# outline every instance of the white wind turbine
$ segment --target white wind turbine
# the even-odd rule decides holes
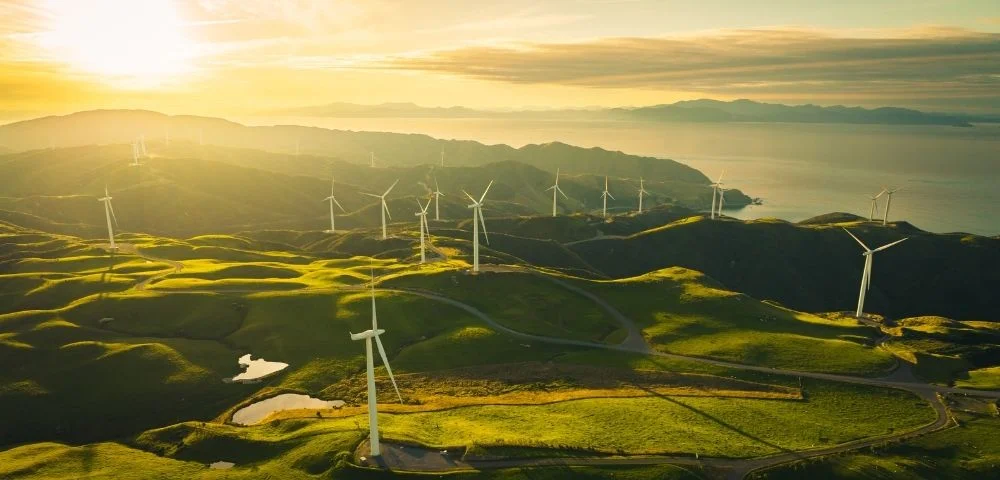
[[[865,251],[861,254],[866,257],[861,280],[859,296],[856,312],[856,317],[860,318],[863,314],[863,309],[866,292],[870,287],[873,256],[875,252],[879,252],[908,239],[904,238],[875,249],[871,249],[853,234],[845,228],[844,230],[855,240],[860,244]]]
[[[132,161],[128,166],[138,166],[143,165],[139,161],[139,148],[137,143],[133,141],[131,144],[132,150]]]
[[[440,220],[439,215],[439,198],[445,195],[440,191],[438,183],[435,176],[434,182],[435,180],[435,190],[431,193],[434,197],[435,205],[435,220],[438,221]]]
[[[639,201],[638,206],[638,213],[642,213],[643,200],[643,196],[648,193],[644,188],[644,182],[643,178],[640,178],[640,187],[638,193],[638,197]]]
[[[373,168],[374,166],[375,168],[375,161],[374,152],[372,151],[370,151],[370,162],[369,166]]]
[[[883,188],[877,195],[869,196],[871,203],[869,221],[874,221],[874,215],[878,213],[878,199],[887,192]]]
[[[106,216],[109,240],[110,250],[116,250],[117,248],[114,238],[114,232],[112,226],[112,218],[116,227],[118,224],[117,219],[114,213],[111,202],[112,198],[108,192],[107,186],[105,186],[105,196],[97,200],[104,203]]]
[[[716,199],[723,184],[722,179],[726,171],[723,171],[716,182],[709,185],[713,188],[713,194],[711,211],[710,216],[711,220],[716,218]],[[721,216],[721,206],[719,209]]]
[[[323,200],[329,202],[329,208],[331,227],[324,233],[335,233],[335,224],[334,209],[333,207],[335,203],[342,211],[346,213],[346,211],[336,199],[334,195],[334,184],[335,180],[334,177],[331,177],[331,191],[330,195]]]
[[[141,134],[139,140],[139,144],[141,156],[143,158],[148,158],[148,155],[144,139],[144,134]]]
[[[473,250],[473,272],[479,272],[479,237],[478,228],[481,222],[483,230],[483,234],[488,245],[489,244],[488,235],[486,231],[485,224],[482,213],[482,207],[485,197],[493,182],[491,180],[478,201],[464,190],[463,192],[473,203],[468,207],[473,209],[473,242],[474,246]]]
[[[559,186],[559,175],[560,177],[559,169],[557,169],[557,172],[554,185],[545,190],[552,190],[553,192],[552,215],[553,217],[557,216],[557,194],[562,194],[564,198],[568,199],[568,196],[563,192]]]
[[[440,155],[440,166],[443,167],[445,166],[445,153],[443,149],[442,148]]]
[[[420,225],[420,251],[421,259],[420,263],[425,263],[426,259],[425,254],[425,236],[429,234],[429,227],[427,223],[427,213],[430,203],[430,199],[428,199],[427,205],[421,205],[418,199],[417,202],[419,210],[415,215],[420,218],[418,221]]]
[[[378,328],[375,301],[374,272],[372,275],[372,287],[371,291],[372,307],[372,329],[356,334],[350,333],[351,340],[365,340],[366,350],[367,383],[368,395],[368,407],[370,431],[370,456],[377,456],[381,455],[378,433],[377,406],[377,395],[374,378],[374,361],[372,347],[372,338],[374,338],[377,348],[400,402],[403,403],[397,386],[390,368],[384,348],[379,337],[385,330]]]
[[[382,195],[378,195],[364,192],[361,192],[362,194],[380,199],[381,203],[381,215],[382,237],[383,241],[387,238],[386,215],[388,215],[391,221],[391,216],[386,201],[386,197],[396,185],[399,180],[397,179]]]
[[[607,199],[610,197],[613,201],[615,198],[608,192],[608,178],[606,175],[605,180],[605,186],[604,190],[602,194],[603,204],[602,211],[602,215],[606,218]]]
[[[891,203],[892,195],[904,187],[899,187],[894,189],[883,189],[884,193],[887,195],[887,199],[885,207],[883,214],[884,214],[882,224],[886,226],[889,211]]]

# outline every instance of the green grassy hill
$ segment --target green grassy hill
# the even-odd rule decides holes
[[[868,222],[794,224],[777,220],[742,221],[730,219],[712,221],[703,216],[696,216],[620,239],[613,238],[573,244],[570,248],[600,272],[613,277],[635,276],[657,268],[679,266],[704,272],[731,289],[764,299],[774,299],[793,308],[808,311],[854,310],[863,265],[862,250],[841,227],[846,227],[873,248],[907,236],[909,240],[875,256],[871,289],[867,294],[866,311],[897,317],[936,315],[965,320],[1000,320],[1000,297],[992,294],[992,286],[1000,283],[1000,243],[995,239],[963,234],[933,234],[917,230],[905,222],[893,223],[886,227]]]

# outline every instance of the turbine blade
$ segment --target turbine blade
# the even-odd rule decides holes
[[[359,193],[363,195],[364,195],[376,198],[382,198],[382,196],[380,195],[370,193],[366,192],[357,192]]]
[[[384,208],[385,212],[389,219],[390,220],[392,220],[391,214],[387,205],[387,204],[383,198],[382,203],[382,207]]]
[[[485,225],[484,219],[481,208],[480,206],[478,209],[477,207],[478,215],[479,219],[481,223],[483,234],[485,238],[487,245],[489,245],[489,241],[487,231]]]
[[[493,183],[493,180],[491,180],[486,188],[483,193],[479,201],[479,203],[482,203],[484,199]]]
[[[476,203],[476,201],[474,197],[473,197],[467,192],[463,190],[461,191],[474,203]]]
[[[346,211],[341,205],[335,198],[331,196],[331,200],[342,210],[342,212],[346,213]]]
[[[116,228],[119,226],[113,207],[113,206],[110,200],[108,200],[107,204],[109,208],[110,212]]]
[[[608,192],[606,192],[609,197],[613,200],[615,200],[615,197]]]
[[[861,240],[848,230],[847,229],[842,227],[844,230],[846,232],[863,247],[865,251],[869,251],[870,250]]]
[[[399,179],[397,179],[385,192],[382,196],[387,196],[396,185],[398,183]]]
[[[435,187],[435,191],[439,191],[440,190],[439,187],[438,182],[435,175],[434,179]]]
[[[398,387],[396,383],[383,346],[380,340],[380,336],[376,334],[374,337],[376,342],[377,348],[382,359],[384,365],[391,381],[400,403],[403,403]]]
[[[887,249],[908,239],[908,237],[902,239],[888,244],[881,247],[877,248],[872,251],[873,253]]]
[[[556,189],[565,199],[569,199],[569,198],[557,185]]]

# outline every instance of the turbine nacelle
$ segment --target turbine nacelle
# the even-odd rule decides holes
[[[368,339],[373,338],[385,333],[385,329],[381,329],[373,330],[370,329],[363,332],[357,334],[353,333],[350,334],[351,339],[355,341]]]

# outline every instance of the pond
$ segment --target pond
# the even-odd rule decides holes
[[[237,360],[240,365],[245,367],[245,371],[228,380],[234,382],[249,382],[261,379],[274,374],[288,367],[288,363],[266,361],[262,358],[253,360],[250,354],[245,354]]]
[[[317,409],[340,408],[344,405],[344,401],[340,400],[327,401],[300,394],[282,394],[252,404],[237,411],[232,418],[233,423],[241,425],[252,425],[258,423],[272,413],[285,410],[306,409]]]

